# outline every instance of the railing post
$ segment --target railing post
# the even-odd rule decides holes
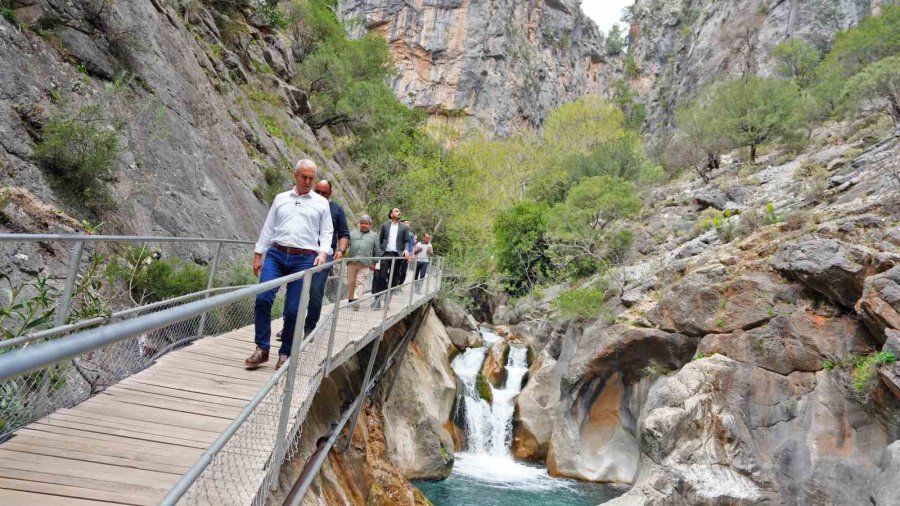
[[[408,304],[407,308],[413,307],[412,306],[415,290],[415,282],[416,284],[415,275],[415,270],[413,270],[413,279],[409,284],[409,290],[410,292]],[[413,264],[412,267],[415,267],[415,264]]]
[[[214,280],[217,270],[222,246],[222,242],[217,242],[215,253],[210,268],[207,285],[207,290],[213,289]],[[198,329],[198,338],[204,336],[205,328],[209,312],[204,312],[201,317]],[[204,298],[208,298],[209,294],[207,293]]]
[[[352,440],[352,436],[355,430],[358,420],[359,413],[368,391],[369,382],[376,357],[382,340],[384,336],[384,330],[374,343],[362,384],[360,393],[357,400],[351,420],[351,425],[347,435],[346,441],[339,447],[339,451],[343,452],[348,448]]]
[[[341,306],[345,268],[347,261],[346,259],[342,259],[339,265],[337,278],[338,280],[338,294],[337,299],[334,304],[334,308],[332,312],[332,322],[327,349],[327,353],[325,359],[325,367],[323,373],[323,378],[328,376],[330,370],[334,339],[336,334],[336,330],[338,322],[338,314]]]
[[[300,343],[304,340],[303,331],[309,302],[310,286],[312,281],[313,269],[309,268],[304,274],[302,279],[303,284],[291,349],[291,355],[287,363],[288,369],[287,376],[273,455],[270,465],[270,490],[274,491],[277,487],[277,478],[284,455],[286,442],[285,437],[291,412],[292,396],[297,366],[299,359],[298,355],[300,348]]]
[[[429,269],[430,273],[426,274],[424,282],[425,286],[425,294],[427,297],[430,293],[430,279],[438,269],[437,263],[440,259],[434,259],[433,262],[429,264]]]
[[[77,278],[84,245],[84,241],[77,241],[74,245],[70,257],[70,261],[63,293],[61,299],[54,317],[54,326],[59,326],[64,325],[69,312],[72,296]]]
[[[385,295],[385,308],[389,305],[391,300],[393,288],[393,280],[396,274],[396,263],[397,257],[393,257],[391,261],[390,275],[388,281],[387,292]]]

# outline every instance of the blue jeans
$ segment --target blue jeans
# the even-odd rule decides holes
[[[310,297],[308,309],[304,327],[304,331],[308,333],[314,330],[320,318],[324,295],[328,277],[331,271],[330,267],[313,275],[310,290]],[[333,261],[333,255],[328,255],[325,262],[329,262]]]
[[[264,282],[312,268],[316,256],[299,254],[295,255],[289,255],[271,247],[267,252],[260,276],[260,283]],[[302,278],[287,284],[284,311],[284,326],[279,354],[290,355],[302,287]],[[257,346],[265,350],[269,350],[271,334],[271,311],[278,287],[257,295],[255,306],[255,341]]]

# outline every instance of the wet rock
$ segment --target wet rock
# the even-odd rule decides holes
[[[862,294],[856,306],[856,310],[862,317],[865,323],[879,341],[884,341],[885,329],[900,329],[900,265],[877,275],[866,278]]]
[[[481,370],[482,377],[495,388],[503,388],[507,378],[506,366],[508,359],[510,348],[509,343],[504,339],[500,339],[493,344],[488,352]]]
[[[772,261],[772,266],[786,277],[796,280],[841,306],[852,309],[863,292],[863,282],[866,276],[877,272],[875,267],[881,263],[870,253],[858,247],[849,245],[833,239],[815,239],[800,243],[783,245],[779,248]]]
[[[513,428],[512,453],[518,459],[543,463],[546,459],[560,400],[560,372],[556,360],[547,353],[540,353],[529,370],[527,383],[516,399],[516,408]]]
[[[446,329],[449,338],[459,351],[474,347],[481,347],[483,343],[480,332],[450,327]]]
[[[454,346],[434,311],[430,311],[417,335],[408,348],[405,359],[397,371],[391,395],[383,404],[384,431],[387,457],[407,479],[442,479],[448,476],[452,468],[453,438],[444,426],[450,418],[456,395],[456,378],[447,359],[446,350]]]

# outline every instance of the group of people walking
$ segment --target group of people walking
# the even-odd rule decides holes
[[[401,221],[400,208],[393,208],[388,215],[389,221],[382,225],[379,233],[373,232],[371,216],[361,215],[358,230],[350,231],[343,208],[331,200],[332,186],[328,180],[319,180],[313,188],[318,169],[311,159],[299,160],[294,169],[295,188],[275,196],[255,248],[252,269],[262,283],[347,257],[347,280],[348,302],[354,310],[359,310],[358,298],[364,293],[369,272],[374,271],[372,309],[382,309],[382,293],[405,282],[409,264],[414,264],[414,280],[422,280],[426,275],[430,258],[434,253],[430,234],[425,233],[420,240],[412,231],[408,220]],[[271,337],[271,312],[278,287],[257,295],[255,305],[255,352],[244,361],[247,368],[255,369],[268,361]],[[301,278],[287,284],[283,316],[284,324],[276,369],[280,368],[289,357],[294,337],[303,282]],[[331,270],[330,266],[314,274],[311,279],[307,313],[303,326],[304,336],[312,332],[319,322],[327,280]],[[420,282],[415,289],[421,290]]]

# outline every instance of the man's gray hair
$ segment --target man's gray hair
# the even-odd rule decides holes
[[[293,174],[296,176],[299,171],[304,167],[311,168],[318,174],[317,166],[313,160],[309,159],[300,159],[296,164],[294,168]]]
[[[371,224],[372,222],[372,220],[370,216],[366,214],[364,214],[360,217],[359,222],[362,223],[367,223]]]

